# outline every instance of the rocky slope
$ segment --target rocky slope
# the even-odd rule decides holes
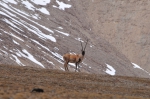
[[[131,60],[122,48],[117,46],[112,42],[116,42],[120,44],[120,46],[125,46],[121,42],[120,37],[126,37],[125,34],[120,36],[122,28],[123,30],[124,23],[117,24],[116,28],[120,31],[116,32],[114,31],[112,26],[116,25],[108,23],[119,21],[118,17],[122,17],[119,14],[115,21],[110,13],[107,16],[108,10],[111,10],[112,5],[116,5],[121,2],[111,2],[110,0],[103,2],[92,0],[86,0],[74,1],[64,0],[60,1],[56,0],[43,0],[39,2],[32,0],[25,1],[21,0],[2,0],[0,3],[0,51],[0,64],[17,64],[21,66],[30,66],[43,68],[50,69],[59,69],[63,70],[63,63],[62,56],[66,53],[70,52],[75,53],[80,53],[81,48],[80,41],[85,41],[89,39],[88,45],[87,45],[85,58],[83,62],[80,67],[81,72],[101,74],[119,75],[128,76],[149,77],[149,74],[145,68],[145,70],[139,67],[135,67],[131,62],[139,62]],[[69,69],[74,72],[74,65],[70,64]],[[126,44],[127,48],[131,47]],[[112,36],[110,35],[114,35],[114,39]],[[110,37],[113,39],[111,41]],[[111,7],[108,9],[107,8],[107,7]],[[115,36],[113,33],[116,33]],[[104,6],[107,5],[106,8]]]

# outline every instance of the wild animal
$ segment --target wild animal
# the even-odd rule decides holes
[[[32,88],[34,89],[30,92],[36,92],[43,93],[45,91],[43,89],[39,88]]]
[[[64,55],[63,54],[64,65],[65,71],[69,71],[68,67],[68,63],[75,63],[76,68],[75,71],[76,72],[78,66],[79,68],[79,65],[82,61],[84,59],[85,51],[88,41],[88,38],[86,42],[84,49],[82,43],[81,41],[80,41],[82,49],[81,50],[81,54],[72,54],[68,53]]]

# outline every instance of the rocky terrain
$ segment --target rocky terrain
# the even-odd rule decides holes
[[[140,77],[149,78],[149,69],[148,65],[149,59],[148,48],[148,20],[148,14],[143,18],[144,13],[148,12],[148,1],[138,1],[134,0],[130,1],[122,0],[124,1],[100,0],[82,0],[78,1],[68,0],[43,0],[39,1],[31,0],[1,0],[0,3],[0,64],[4,64],[36,67],[50,69],[56,69],[64,71],[63,62],[62,56],[66,53],[80,53],[81,48],[80,41],[84,44],[87,39],[89,40],[86,50],[85,58],[80,65],[81,72],[93,74],[104,74],[125,76]],[[71,72],[74,72],[74,64],[69,64],[69,68]]]
[[[150,80],[148,79],[132,77],[128,77],[103,75],[94,74],[80,73],[64,72],[64,71],[48,69],[44,69],[33,67],[26,66],[22,67],[20,66],[16,66],[0,65],[0,99],[150,99]],[[43,92],[32,92],[33,89],[37,89],[38,88],[43,90]]]

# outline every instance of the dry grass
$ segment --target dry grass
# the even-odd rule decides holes
[[[94,75],[82,73],[75,73],[59,71],[57,70],[41,69],[29,67],[10,66],[4,65],[0,65],[0,99],[148,99],[150,96],[150,81],[149,79],[137,78],[126,77],[114,76]],[[44,93],[31,92],[33,88],[42,88],[44,91]]]

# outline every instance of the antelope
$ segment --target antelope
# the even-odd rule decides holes
[[[69,61],[71,63],[75,63],[76,67],[75,72],[76,72],[78,66],[79,68],[79,65],[82,61],[84,58],[85,53],[85,49],[87,45],[88,41],[88,38],[84,48],[83,47],[82,42],[80,41],[82,49],[81,50],[81,54],[72,54],[68,53],[64,55],[63,54],[64,65],[65,71],[69,71],[68,66]]]

